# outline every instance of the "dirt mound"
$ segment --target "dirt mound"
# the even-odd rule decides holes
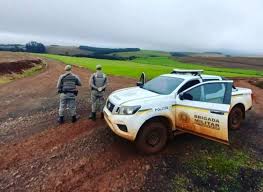
[[[42,62],[42,60],[37,58],[36,59],[32,59],[20,60],[8,62],[0,62],[0,75],[7,74],[18,73],[22,73],[24,69],[25,70],[31,68],[38,64],[41,64]]]

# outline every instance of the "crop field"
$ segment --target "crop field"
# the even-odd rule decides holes
[[[236,69],[234,70],[230,68],[222,68],[203,65],[197,64],[185,63],[174,60],[167,57],[158,57],[138,58],[134,60],[130,61],[122,61],[110,60],[87,58],[81,58],[64,56],[45,54],[43,56],[61,61],[67,64],[77,65],[94,71],[97,64],[103,65],[104,70],[107,74],[119,76],[124,76],[136,78],[142,73],[140,72],[145,72],[148,78],[152,78],[161,74],[170,73],[174,68],[189,69],[205,69],[205,74],[218,75],[226,77],[263,77],[263,71],[257,70]]]

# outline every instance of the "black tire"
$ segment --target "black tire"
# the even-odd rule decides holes
[[[168,138],[168,131],[166,127],[160,122],[149,122],[142,127],[138,134],[135,142],[136,144],[137,149],[144,154],[153,154],[158,152],[162,150],[165,146],[167,142]]]
[[[231,111],[229,115],[228,122],[229,129],[234,130],[238,130],[240,127],[244,116],[244,112],[241,107],[237,106],[235,107],[231,110]]]

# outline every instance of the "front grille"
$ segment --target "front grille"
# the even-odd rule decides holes
[[[107,103],[107,109],[111,112],[112,112],[115,106],[115,105],[108,100]]]

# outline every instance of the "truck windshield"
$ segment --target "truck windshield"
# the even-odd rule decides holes
[[[151,80],[144,84],[142,88],[150,91],[153,92],[160,94],[165,95],[171,94],[184,80],[184,79],[172,77],[160,76]]]

